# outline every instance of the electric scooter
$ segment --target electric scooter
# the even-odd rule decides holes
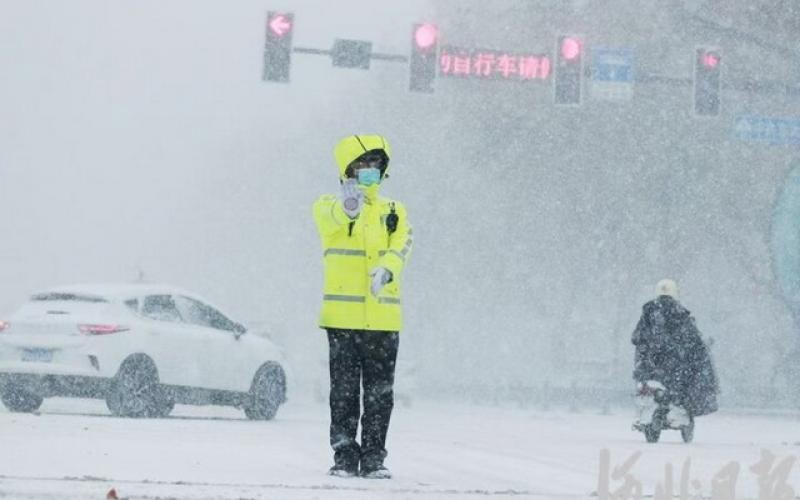
[[[650,380],[638,384],[636,397],[637,417],[633,424],[633,430],[643,432],[647,442],[652,443],[658,442],[662,430],[680,430],[684,443],[689,443],[693,440],[694,430],[694,419],[690,412],[675,403],[675,398],[664,385],[657,381]]]

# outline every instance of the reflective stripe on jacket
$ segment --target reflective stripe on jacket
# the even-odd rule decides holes
[[[399,331],[402,326],[401,301],[401,288],[402,272],[410,254],[413,241],[413,234],[403,204],[379,196],[366,201],[358,217],[353,221],[345,214],[337,197],[332,195],[324,195],[314,204],[313,213],[321,238],[323,251],[324,273],[323,303],[319,323],[321,327],[328,328]],[[392,281],[384,286],[378,297],[372,296],[370,289],[371,279],[368,272],[376,267],[384,267],[392,273]],[[390,235],[385,223],[393,205],[399,220],[396,231]]]

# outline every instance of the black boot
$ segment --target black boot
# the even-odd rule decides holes
[[[358,476],[358,467],[349,465],[341,464],[337,464],[330,468],[327,475],[338,477],[354,477]]]
[[[360,473],[361,477],[369,479],[390,479],[392,476],[390,471],[383,465],[380,465],[375,467],[362,467]]]

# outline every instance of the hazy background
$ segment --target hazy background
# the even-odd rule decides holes
[[[393,144],[392,176],[382,192],[407,203],[416,245],[404,282],[406,323],[401,342],[401,366],[418,394],[443,394],[466,399],[540,401],[545,386],[562,395],[582,387],[609,397],[629,391],[633,351],[628,338],[658,279],[675,278],[704,335],[712,337],[725,405],[771,406],[793,404],[787,394],[797,333],[772,274],[769,237],[772,209],[798,148],[737,141],[731,130],[735,115],[797,116],[800,100],[785,93],[724,89],[721,115],[701,120],[692,115],[690,83],[694,47],[707,44],[723,47],[724,80],[800,83],[795,4],[783,2],[746,2],[506,1],[411,1],[376,4],[365,0],[260,2],[160,1],[0,1],[0,312],[8,314],[38,288],[73,282],[148,280],[173,284],[198,292],[244,323],[266,325],[288,349],[301,398],[325,376],[326,344],[316,325],[321,286],[321,251],[309,208],[317,196],[338,189],[331,148],[341,137],[354,133],[384,133]],[[590,47],[635,47],[637,74],[668,75],[676,83],[637,85],[631,102],[593,101],[586,86],[581,108],[554,107],[551,84],[438,80],[432,96],[409,93],[407,65],[374,61],[369,72],[331,68],[330,59],[294,53],[290,85],[261,81],[266,12],[283,9],[295,13],[294,47],[330,48],[335,37],[372,40],[376,52],[408,54],[413,22],[437,22],[445,44],[552,54],[558,33],[581,33]]]

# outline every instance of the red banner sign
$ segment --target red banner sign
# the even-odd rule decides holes
[[[500,80],[529,81],[544,81],[550,77],[552,70],[550,56],[542,54],[517,54],[500,51],[462,48],[449,46],[445,46],[440,49],[439,60],[439,76]]]

